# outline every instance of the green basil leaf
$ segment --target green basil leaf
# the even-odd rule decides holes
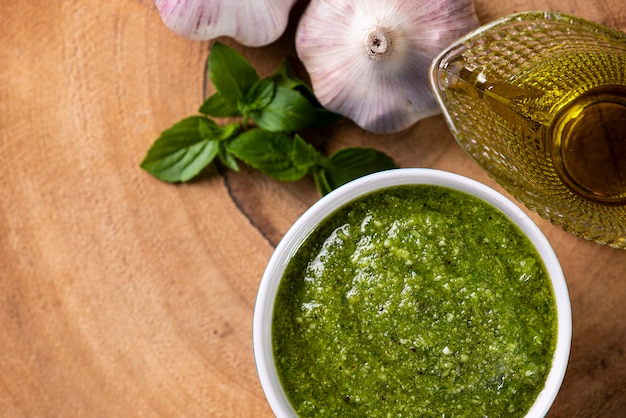
[[[238,123],[230,123],[220,128],[220,130],[219,134],[217,138],[214,138],[221,141],[229,139],[233,137],[239,132],[240,128],[240,124]]]
[[[330,111],[323,107],[319,102],[312,89],[306,83],[302,83],[296,87],[296,90],[300,92],[310,102],[314,109],[314,119],[310,126],[314,128],[321,128],[332,125],[340,120],[342,116],[336,113]]]
[[[274,73],[270,78],[275,82],[277,86],[285,87],[289,89],[295,89],[299,87],[302,87],[306,89],[310,89],[304,81],[293,74],[293,71],[287,59],[284,58],[277,69]]]
[[[245,58],[238,51],[219,42],[215,42],[212,47],[208,58],[209,72],[209,77],[215,88],[220,94],[224,101],[232,107],[236,107],[237,103],[245,99],[247,93],[253,85],[259,81],[259,77],[256,71]]]
[[[234,156],[227,150],[225,141],[220,141],[219,146],[218,155],[221,162],[227,167],[234,171],[239,171],[239,166]]]
[[[224,126],[223,127],[217,124],[214,120],[206,118],[200,117],[199,121],[198,130],[200,135],[203,139],[223,141],[228,139],[234,136],[238,131],[240,127],[240,123],[231,123]]]
[[[306,98],[298,92],[281,86],[277,87],[272,101],[266,107],[261,110],[253,112],[250,115],[256,124],[261,128],[269,131],[278,132],[293,132],[301,130],[310,125],[315,120],[314,108]]]
[[[324,169],[317,169],[313,171],[314,181],[319,192],[322,196],[330,193],[333,189],[329,183]]]
[[[313,167],[320,164],[325,158],[322,154],[317,151],[314,147],[303,139],[300,135],[296,134],[293,140],[293,145],[291,153],[291,159],[295,166],[301,167],[304,170],[309,171]]]
[[[218,152],[219,144],[218,140],[206,139],[200,133],[200,124],[204,124],[206,118],[199,116],[194,116],[182,120],[163,132],[148,151],[146,156],[141,164],[142,168],[157,178],[169,182],[184,182],[194,177],[214,159]],[[205,129],[210,129],[205,125]]]
[[[283,181],[294,181],[300,179],[308,173],[308,168],[303,167],[295,164],[292,158],[294,145],[294,139],[286,133],[280,132],[272,132],[259,129],[252,129],[242,134],[230,141],[227,145],[227,150],[236,157],[251,166],[276,179]]]
[[[234,117],[241,116],[241,113],[237,107],[231,104],[227,103],[219,92],[216,92],[208,98],[201,106],[199,109],[199,112],[206,115],[214,117]]]
[[[219,138],[221,134],[222,129],[216,122],[211,119],[206,118],[202,117],[198,117],[198,132],[201,138],[211,140]]]
[[[271,77],[279,87],[283,87],[297,91],[305,97],[310,103],[314,109],[314,118],[309,126],[316,128],[322,128],[336,123],[342,116],[325,109],[319,102],[310,86],[305,82],[294,74],[292,69],[287,60],[283,59],[277,70]]]
[[[348,182],[368,174],[393,168],[397,168],[397,166],[391,157],[380,151],[369,148],[364,148],[352,147],[342,149],[336,152],[328,158],[324,167],[318,174],[320,183],[327,186],[323,194]]]
[[[270,104],[275,94],[276,86],[275,82],[269,79],[263,79],[253,85],[247,93],[245,99],[238,104],[240,112],[244,115],[250,114],[252,112],[264,109],[266,107]]]

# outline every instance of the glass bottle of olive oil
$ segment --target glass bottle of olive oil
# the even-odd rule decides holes
[[[626,85],[618,84],[626,81],[626,54],[622,57],[618,67],[624,72],[612,79],[606,76],[588,80],[580,87],[571,86],[572,79],[559,84],[559,78],[581,78],[588,72],[589,65],[606,65],[617,59],[608,53],[599,52],[591,54],[567,54],[556,60],[548,60],[519,77],[492,85],[475,86],[482,92],[483,100],[492,108],[494,118],[499,118],[517,128],[512,131],[511,141],[530,141],[535,144],[529,155],[521,154],[524,159],[549,159],[548,166],[542,166],[541,175],[557,175],[574,192],[585,198],[604,204],[626,204]],[[526,162],[531,165],[537,164],[530,161]]]
[[[454,136],[467,153],[506,189],[532,210],[578,236],[617,247],[626,248],[626,34],[577,18],[557,13],[521,13],[500,20],[481,28],[456,42],[434,60],[430,75],[433,90]]]

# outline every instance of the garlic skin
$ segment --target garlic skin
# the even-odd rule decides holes
[[[278,39],[285,31],[288,21],[290,10],[297,0],[153,0],[165,25],[177,34],[193,40],[209,40],[224,36],[232,38],[243,45],[254,47],[267,45]]]
[[[397,132],[407,128],[423,118],[437,114],[441,111],[430,88],[428,72],[432,60],[453,41],[477,27],[479,23],[472,0],[311,0],[299,22],[296,34],[296,50],[310,77],[315,95],[323,106],[350,119],[366,131],[383,134]]]

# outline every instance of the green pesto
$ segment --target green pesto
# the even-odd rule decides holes
[[[362,197],[335,212],[307,238],[288,266],[278,292],[273,315],[273,348],[280,379],[294,408],[300,416],[357,417],[381,416],[406,417],[523,417],[546,382],[556,342],[557,322],[553,291],[545,267],[534,247],[518,228],[497,209],[469,195],[440,186],[412,185],[392,187]]]

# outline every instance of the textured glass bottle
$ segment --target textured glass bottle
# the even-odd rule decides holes
[[[478,29],[453,44],[434,60],[430,74],[432,87],[454,136],[467,153],[508,191],[529,208],[574,234],[600,243],[622,248],[626,247],[626,34],[571,16],[550,12],[515,13]]]

